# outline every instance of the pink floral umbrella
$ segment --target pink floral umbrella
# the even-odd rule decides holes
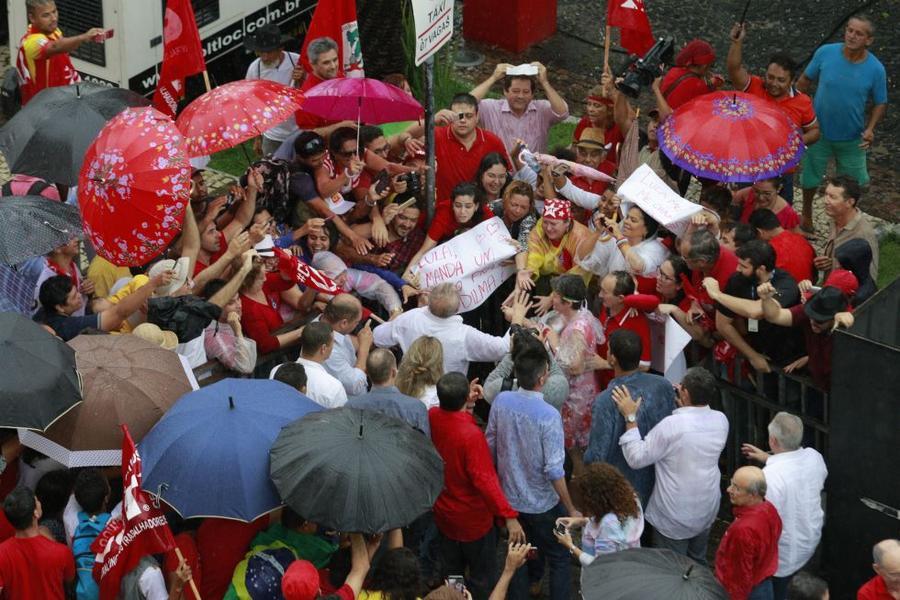
[[[140,266],[160,254],[180,230],[184,212],[189,201],[191,168],[183,147],[183,137],[170,118],[154,108],[127,108],[110,121],[100,132],[85,154],[79,177],[79,200],[84,231],[100,255],[118,266]]]
[[[303,101],[303,94],[297,89],[267,80],[240,80],[221,85],[202,95],[189,104],[177,118],[176,124],[185,137],[185,148],[189,157],[204,156],[233,147],[248,139],[261,135],[265,131],[293,116]]]

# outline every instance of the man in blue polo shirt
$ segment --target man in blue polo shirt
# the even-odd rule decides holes
[[[834,157],[838,174],[852,175],[863,187],[870,181],[866,165],[866,150],[870,148],[874,138],[874,128],[886,112],[887,94],[885,67],[868,49],[874,39],[874,26],[869,18],[859,15],[848,20],[843,43],[827,44],[819,48],[797,84],[797,90],[807,92],[811,82],[816,81],[817,87],[814,98],[814,108],[820,124],[821,136],[819,142],[809,148],[802,162],[801,184],[804,198],[803,228],[812,230],[812,203],[816,190],[821,183],[830,158]],[[866,120],[865,110],[870,98],[874,104]]]

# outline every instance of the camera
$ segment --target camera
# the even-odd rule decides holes
[[[674,56],[674,39],[670,37],[663,37],[658,40],[646,53],[643,57],[637,57],[628,64],[620,76],[624,79],[616,85],[617,89],[631,98],[638,98],[642,88],[649,86],[655,78],[661,75],[663,66],[671,63]]]
[[[417,197],[422,191],[420,179],[416,173],[412,172],[400,175],[398,179],[407,183],[407,193]]]

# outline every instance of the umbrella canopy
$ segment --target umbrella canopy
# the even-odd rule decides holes
[[[22,274],[10,267],[0,262],[0,312],[14,312],[28,317],[32,316],[34,303],[34,284],[30,285]]]
[[[81,335],[68,342],[76,352],[76,363],[84,382],[84,402],[58,420],[42,434],[20,431],[20,439],[24,445],[34,448],[68,467],[119,465],[121,460],[122,424],[126,424],[135,441],[141,440],[178,398],[191,391],[192,387],[177,354],[134,335]]]
[[[130,90],[89,83],[80,83],[71,85],[47,88],[41,91],[0,130],[0,150],[6,158],[11,172],[38,176],[48,181],[72,186],[77,184],[83,158],[88,147],[108,121],[127,107],[147,106],[151,103],[145,98]]]
[[[153,108],[125,109],[106,125],[86,153],[79,180],[79,198],[85,232],[99,255],[119,266],[142,266],[162,252],[180,230],[184,212],[189,201],[191,166],[183,151],[181,134],[168,117]]]
[[[715,92],[700,96],[681,106],[661,124],[658,131],[660,148],[673,163],[700,177],[726,182],[751,182],[766,178],[776,177],[798,164],[804,151],[804,147],[800,131],[783,111],[773,102],[741,92]]]
[[[402,421],[375,412],[349,408],[342,408],[310,414],[283,429],[270,450],[272,480],[286,504],[310,521],[344,532],[376,533],[407,525],[432,507],[443,486],[443,462],[428,438]]]
[[[76,369],[75,352],[58,338],[26,316],[4,311],[0,316],[0,371],[3,375],[0,379],[0,427],[14,427],[43,430],[82,401],[81,382]]]
[[[712,571],[689,558],[666,549],[633,548],[599,556],[587,567],[582,570],[581,581],[582,594],[585,600],[645,600],[649,598],[663,598],[667,600],[728,600],[728,595],[715,578]]]
[[[81,218],[77,207],[38,196],[0,196],[0,230],[4,231],[0,239],[0,261],[9,265],[15,265],[29,258],[46,254],[58,247],[82,236]]]
[[[203,156],[233,147],[248,139],[261,135],[265,131],[291,117],[300,106],[304,96],[298,89],[268,80],[248,80],[244,79],[224,84],[198,97],[181,112],[177,119],[177,126],[184,133],[186,150],[189,157]]]
[[[362,78],[334,78],[318,84],[307,91],[301,110],[332,121],[351,120],[368,124],[377,124],[420,119],[424,113],[422,106],[413,97],[397,87],[374,79]]]
[[[222,517],[250,522],[283,504],[269,476],[269,449],[283,427],[311,412],[323,410],[320,406],[288,385],[277,381],[254,379],[226,379],[183,396],[143,439],[139,448],[143,463],[143,485],[146,490],[156,494],[183,517]]]

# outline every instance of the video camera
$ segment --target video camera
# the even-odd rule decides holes
[[[624,80],[616,84],[617,89],[631,98],[638,98],[642,88],[649,86],[655,78],[661,75],[663,66],[671,63],[674,57],[674,39],[670,37],[662,37],[645,53],[644,57],[635,57],[626,67],[620,76]]]

